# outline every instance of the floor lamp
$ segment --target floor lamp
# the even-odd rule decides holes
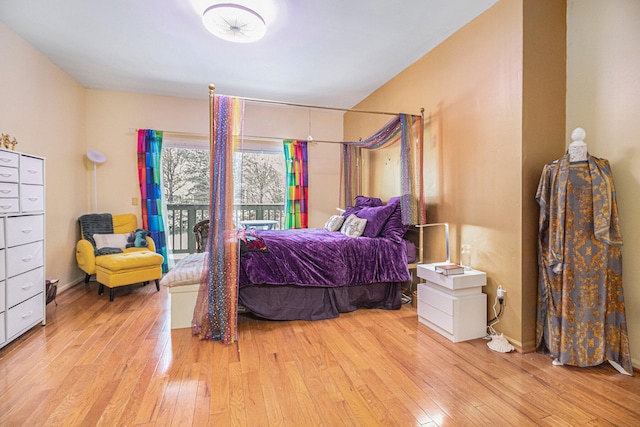
[[[94,206],[95,206],[94,210],[96,214],[98,211],[98,201],[97,178],[97,164],[101,164],[106,162],[106,156],[102,152],[94,150],[89,150],[86,154],[87,158],[93,163],[94,169]]]

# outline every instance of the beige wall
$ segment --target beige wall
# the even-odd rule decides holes
[[[0,103],[0,133],[8,133],[19,141],[16,150],[46,158],[46,277],[59,279],[60,288],[67,286],[77,278],[75,263],[76,221],[79,212],[83,212],[88,200],[85,182],[86,178],[82,165],[86,144],[86,120],[85,89],[4,25],[0,23],[0,84]]]
[[[640,51],[637,44],[640,39],[640,4],[637,0],[616,0],[604,2],[596,0],[568,0],[567,43],[568,48],[567,69],[567,97],[565,142],[570,143],[572,130],[579,126],[585,129],[589,153],[595,156],[608,159],[612,167],[624,241],[623,258],[624,264],[623,281],[629,337],[634,367],[640,368],[640,288],[637,283],[640,272],[640,223],[637,216],[640,211],[640,121],[637,116],[640,111],[640,81],[637,74],[640,69]]]
[[[105,163],[98,166],[98,212],[125,213],[130,212],[140,216],[140,194],[137,171],[137,129],[153,129],[169,131],[207,134],[208,122],[208,101],[157,96],[99,90],[87,90],[87,148],[102,151],[108,159]],[[88,199],[88,203],[85,207],[85,212],[93,212],[93,167],[85,160]],[[205,87],[203,91],[206,95],[209,90]]]
[[[536,185],[544,162],[543,155],[555,141],[561,154],[564,128],[564,49],[549,49],[549,41],[564,46],[564,3],[555,1],[504,0],[498,3],[367,98],[357,107],[370,109],[416,113],[422,106],[425,110],[425,193],[428,201],[427,222],[448,222],[451,226],[452,259],[457,262],[460,245],[467,242],[472,245],[474,268],[487,272],[488,316],[493,317],[491,309],[498,284],[507,290],[505,313],[495,329],[505,333],[518,348],[530,350],[534,344],[535,332],[536,249],[531,234],[535,237],[537,214],[534,197]],[[398,176],[397,148],[371,153],[368,159],[370,172],[368,178],[370,194],[387,198],[399,193],[398,180],[390,181],[389,176]],[[372,125],[356,115],[348,115],[345,127],[346,138],[356,138]],[[541,145],[534,143],[541,137],[551,140]]]

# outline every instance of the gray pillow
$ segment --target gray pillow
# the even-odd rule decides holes
[[[340,215],[334,215],[329,218],[329,220],[325,223],[324,228],[327,230],[332,232],[339,231],[345,219],[344,216]]]
[[[347,236],[352,237],[359,237],[363,234],[367,221],[367,220],[362,218],[358,218],[355,214],[351,214],[344,222],[341,228],[341,233]]]

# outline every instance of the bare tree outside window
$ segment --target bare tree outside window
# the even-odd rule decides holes
[[[285,167],[283,154],[278,152],[252,152],[238,152],[234,158],[234,166],[236,203],[245,204],[279,204],[284,203],[284,195]],[[210,187],[210,160],[208,151],[197,149],[175,148],[163,148],[162,157],[164,188],[167,203],[186,203],[205,204],[209,203]]]
[[[250,205],[255,204],[280,204],[284,203],[284,188],[285,174],[284,155],[280,153],[248,152],[243,152],[241,155],[241,169],[240,185],[236,193],[239,197],[241,203]]]
[[[206,150],[195,149],[175,148],[164,148],[162,152],[162,169],[164,184],[164,192],[167,204],[182,203],[209,204],[209,178],[210,172],[209,161],[209,152]]]

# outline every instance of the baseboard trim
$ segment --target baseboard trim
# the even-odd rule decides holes
[[[84,283],[84,276],[82,276],[82,277],[74,279],[73,280],[64,284],[58,284],[57,292],[60,293],[77,285],[81,283]]]

